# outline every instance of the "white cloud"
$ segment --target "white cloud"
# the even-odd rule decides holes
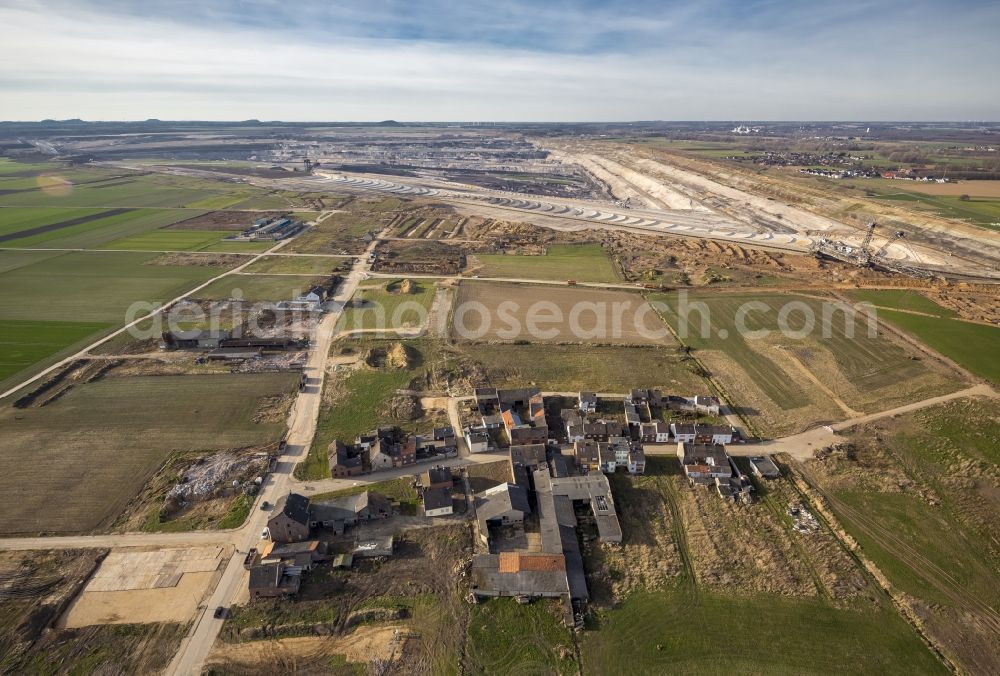
[[[919,56],[897,52],[892,35],[869,51],[850,50],[825,33],[822,39],[761,42],[759,29],[713,31],[712,26],[691,27],[675,40],[666,39],[670,20],[655,24],[665,31],[664,44],[602,53],[534,50],[464,42],[347,38],[314,30],[302,35],[286,28],[256,28],[229,23],[141,17],[65,7],[57,12],[44,3],[22,2],[0,8],[4,37],[0,44],[0,120],[81,117],[87,119],[160,119],[410,120],[841,119],[923,119],[1000,117],[1000,94],[989,86],[990,45],[984,58],[955,70],[953,55]]]

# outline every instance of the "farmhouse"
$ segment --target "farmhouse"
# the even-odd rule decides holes
[[[476,499],[476,515],[479,522],[480,535],[484,542],[489,542],[489,527],[517,527],[523,524],[525,515],[531,512],[526,491],[522,487],[515,484],[506,483],[498,485],[479,494]]]
[[[161,347],[168,350],[181,349],[204,349],[213,350],[219,348],[224,341],[231,338],[231,332],[227,330],[191,330],[189,331],[169,331],[161,334]]]

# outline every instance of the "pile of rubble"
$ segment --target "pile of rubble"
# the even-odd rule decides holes
[[[790,503],[786,512],[793,518],[793,529],[798,532],[803,533],[811,533],[820,530],[820,525],[816,517],[801,504]]]
[[[163,511],[168,513],[181,509],[186,505],[230,494],[236,490],[253,491],[256,487],[255,478],[263,476],[267,469],[269,461],[269,455],[263,452],[243,453],[224,451],[198,460],[186,469],[179,482],[169,490],[165,499]]]

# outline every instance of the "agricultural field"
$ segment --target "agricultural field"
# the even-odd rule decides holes
[[[657,313],[640,294],[621,291],[556,286],[546,287],[489,282],[463,281],[458,290],[451,327],[452,337],[464,341],[520,341],[554,343],[657,345],[671,346],[677,344]]]
[[[1000,460],[996,441],[1000,436],[1000,406],[996,399],[979,398],[956,401],[857,428],[832,453],[806,463],[803,469],[811,484],[819,488],[840,524],[859,543],[861,550],[888,579],[895,594],[900,595],[922,621],[927,632],[963,672],[994,673],[1000,668],[1000,595],[995,581],[1000,562],[996,548],[1000,508],[995,497],[1000,489],[997,470]]]
[[[44,207],[35,209],[0,208],[0,239],[6,247],[29,248],[123,248],[111,246],[112,242],[153,234],[158,230],[203,212],[183,209],[142,209],[120,208],[98,209],[48,208]]]
[[[216,281],[196,294],[198,298],[210,300],[225,300],[230,298],[239,297],[247,301],[274,302],[289,300],[317,285],[324,285],[329,278],[305,275],[234,274]]]
[[[34,365],[42,365],[70,352],[71,347],[83,347],[88,339],[96,340],[103,332],[126,322],[130,306],[135,302],[155,303],[172,299],[198,283],[220,273],[218,269],[193,265],[152,265],[157,253],[85,252],[39,252],[16,250],[0,252],[0,333],[7,349],[0,381],[9,385],[15,374],[25,373]]]
[[[107,526],[170,454],[182,451],[211,451],[277,442],[284,430],[284,422],[256,422],[264,406],[273,405],[273,399],[295,391],[296,375],[284,373],[123,377],[104,377],[91,382],[76,382],[45,404],[17,408],[8,405],[0,410],[0,425],[4,430],[4,446],[8,461],[0,486],[10,503],[0,519],[0,533],[83,532]]]
[[[303,256],[266,256],[246,267],[244,272],[263,274],[269,273],[315,275],[332,275],[346,261],[349,266],[351,260],[337,257]]]
[[[0,384],[6,383],[7,379],[23,370],[60,352],[77,346],[82,347],[86,339],[112,325],[106,323],[84,322],[30,321],[0,320]]]
[[[625,393],[636,387],[660,387],[672,392],[701,393],[708,391],[708,382],[698,374],[696,364],[672,348],[608,346],[588,346],[584,349],[573,345],[509,344],[490,343],[473,345],[457,344],[452,349],[475,367],[473,372],[481,374],[481,381],[499,387],[517,387],[536,386],[545,391],[571,391],[590,390]]]
[[[476,268],[474,262],[472,266],[476,273],[483,277],[495,277],[517,279],[570,280],[585,282],[619,282],[620,278],[616,273],[612,262],[600,244],[566,244],[549,246],[544,256],[493,254],[477,254],[476,258],[482,267]]]
[[[867,302],[879,308],[886,308],[932,315],[939,317],[955,317],[957,313],[939,305],[925,295],[916,291],[901,289],[861,289],[849,291],[847,295],[853,300],[860,302]]]
[[[198,282],[218,274],[217,270],[205,267],[148,264],[158,255],[154,253],[72,252],[46,258],[0,273],[0,319],[98,321],[121,322],[129,305],[135,301],[157,302],[173,298]],[[0,269],[6,267],[6,260],[23,261],[18,252],[0,251]]]
[[[359,288],[341,317],[338,326],[339,330],[416,328],[420,327],[426,322],[435,294],[436,287],[433,280],[419,279],[396,279],[377,284],[367,283]]]
[[[900,203],[917,210],[933,213],[942,217],[960,219],[987,228],[995,230],[1000,229],[1000,195],[996,195],[997,187],[981,188],[978,184],[998,183],[994,181],[973,181],[977,185],[961,191],[963,184],[918,184],[914,182],[885,179],[867,179],[854,182],[859,186],[866,189],[872,200],[885,201],[891,204]],[[976,189],[976,194],[969,191]]]
[[[803,499],[790,479],[755,481],[759,500],[744,506],[733,506],[705,488],[688,486],[674,457],[649,456],[645,476],[614,475],[611,480],[624,534],[622,546],[594,546],[585,553],[593,604],[586,629],[578,638],[585,672],[660,673],[675,671],[686,673],[761,673],[822,673],[834,660],[845,673],[863,673],[875,668],[893,673],[939,673],[944,669],[825,525],[810,533],[794,532],[786,507]],[[726,650],[717,649],[719,637],[725,635]],[[621,654],[631,655],[627,665],[620,662]]]
[[[815,298],[789,294],[690,294],[686,301],[690,310],[685,313],[676,294],[651,296],[666,305],[660,307],[667,321],[699,359],[759,433],[776,435],[799,431],[815,423],[876,411],[955,390],[962,384],[942,368],[925,361],[879,332],[870,335],[871,326],[865,314],[848,317],[842,310]],[[781,332],[778,319],[785,307],[788,332]],[[736,318],[740,316],[746,335],[742,334]],[[680,318],[687,315],[686,328]],[[810,329],[807,315],[814,319]],[[830,320],[824,323],[824,310]]]
[[[222,238],[229,236],[231,232],[221,231],[181,230],[164,229],[111,241],[102,248],[117,250],[181,251],[199,251],[221,242]]]
[[[618,608],[599,614],[596,631],[586,631],[580,638],[584,670],[593,673],[645,674],[678,672],[687,674],[752,673],[784,674],[827,673],[835,664],[837,673],[946,674],[947,670],[921,642],[916,633],[888,608],[839,609],[817,600],[790,599],[775,595],[749,597],[729,591],[702,592],[693,598],[681,590],[631,594]]]
[[[997,357],[997,352],[1000,345],[1000,327],[992,326],[943,317],[928,317],[892,310],[881,310],[878,317],[915,336],[932,348],[975,374],[996,384],[1000,384],[1000,361]]]

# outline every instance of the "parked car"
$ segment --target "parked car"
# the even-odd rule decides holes
[[[270,503],[267,501],[263,501],[261,504],[260,509],[264,511],[270,509]]]

